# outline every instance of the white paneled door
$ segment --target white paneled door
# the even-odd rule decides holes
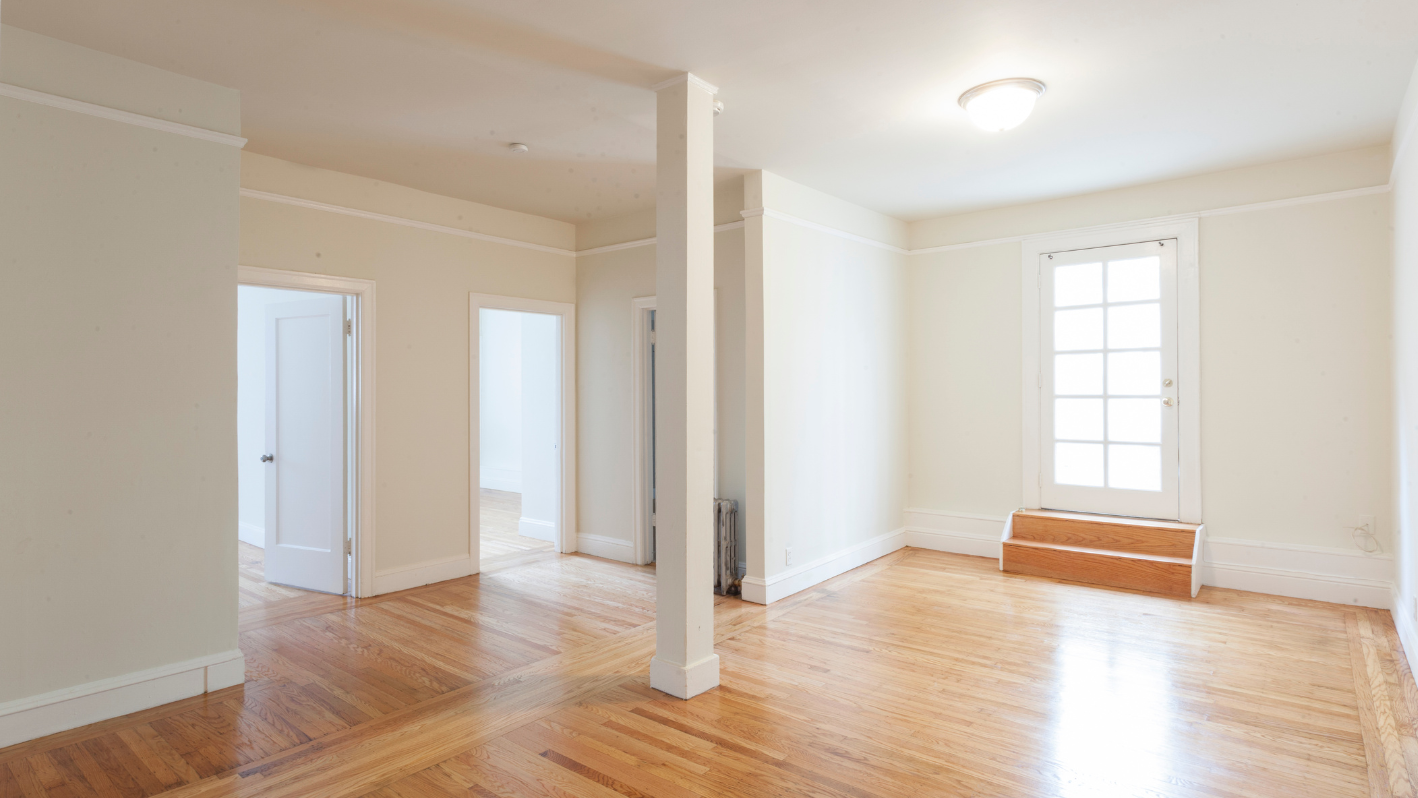
[[[345,447],[344,424],[346,369],[344,297],[332,295],[268,306],[266,320],[266,508],[265,576],[267,581],[330,593],[346,593]]]
[[[1179,519],[1177,303],[1177,240],[1166,240],[1040,255],[1041,414],[1040,499],[1044,508],[1163,519]]]

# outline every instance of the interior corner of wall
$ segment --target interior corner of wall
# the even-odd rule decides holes
[[[764,207],[764,177],[767,173],[761,169],[744,174],[744,209],[751,209]]]

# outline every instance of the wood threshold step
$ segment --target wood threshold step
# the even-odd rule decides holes
[[[1018,511],[1012,516],[1010,539],[1034,541],[1069,546],[1185,558],[1191,558],[1195,547],[1197,525],[1163,521],[1050,511]]]
[[[1172,521],[1123,516],[1050,510],[1033,509],[1016,511],[1015,516],[1070,521],[1079,521],[1091,523],[1124,526],[1131,526],[1193,532],[1201,525]]]
[[[1004,541],[1000,568],[1006,572],[1184,597],[1192,596],[1192,561],[1187,558],[1064,545],[1011,538]]]

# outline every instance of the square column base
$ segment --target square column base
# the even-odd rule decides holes
[[[654,657],[650,663],[651,687],[681,699],[688,699],[707,691],[719,685],[719,655],[713,654],[686,667]]]

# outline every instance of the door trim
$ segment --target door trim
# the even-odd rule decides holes
[[[1022,465],[1023,507],[1037,510],[1041,505],[1041,425],[1040,384],[1041,374],[1040,285],[1039,264],[1041,255],[1054,252],[1111,246],[1175,238],[1177,242],[1178,398],[1179,514],[1181,522],[1202,523],[1200,405],[1199,239],[1197,218],[1114,226],[1102,230],[1062,232],[1029,237],[1021,242],[1022,326]]]
[[[350,503],[355,510],[350,519],[353,580],[348,594],[357,597],[375,596],[375,397],[375,282],[369,280],[238,265],[237,284],[347,295],[354,297],[353,343],[355,352],[351,365],[356,372],[352,383],[355,387],[350,420],[352,456],[348,460],[355,472],[348,481],[354,494]]]
[[[557,551],[566,554],[577,552],[576,456],[576,327],[575,304],[515,297],[470,293],[469,332],[469,406],[470,410],[469,447],[470,487],[469,549],[473,573],[480,573],[480,453],[479,449],[480,409],[479,319],[481,309],[491,309],[538,313],[561,317],[561,405],[562,417],[560,443],[561,461],[561,501]]]
[[[644,565],[649,563],[651,526],[649,505],[651,474],[650,459],[653,431],[649,408],[650,390],[649,333],[648,324],[650,311],[656,308],[656,296],[633,298],[631,302],[632,336],[631,356],[632,360],[632,485],[633,555],[635,564]]]

